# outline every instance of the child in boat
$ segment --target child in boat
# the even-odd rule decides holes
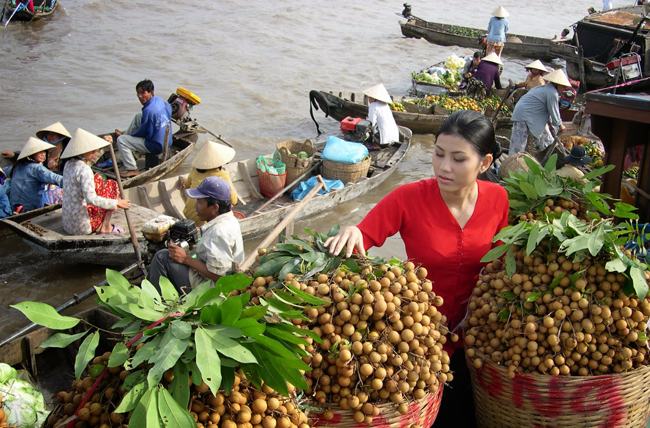
[[[232,184],[230,176],[227,170],[222,168],[235,157],[235,150],[228,146],[211,141],[207,141],[196,155],[192,164],[193,169],[187,177],[182,182],[185,189],[193,188],[197,186],[207,177],[214,176],[221,178],[230,184],[230,197],[232,205],[236,205],[238,201],[237,194]],[[195,208],[196,200],[191,198],[187,198],[183,212],[185,217],[194,221],[198,227],[205,222],[199,218]]]
[[[75,132],[74,136],[62,154],[60,159],[68,159],[65,163],[63,175],[64,193],[62,207],[62,215],[63,227],[66,233],[72,235],[87,235],[93,233],[121,233],[120,228],[110,224],[112,212],[118,208],[129,209],[129,201],[125,199],[118,199],[117,183],[112,180],[105,180],[98,174],[93,175],[90,165],[96,161],[101,154],[101,149],[109,145],[109,142],[79,128]]]
[[[9,175],[11,179],[11,189],[9,195],[11,206],[14,207],[22,205],[22,211],[28,211],[40,208],[44,206],[44,201],[43,197],[46,185],[52,184],[61,187],[63,182],[63,177],[47,169],[43,164],[46,159],[46,152],[54,148],[54,146],[34,137],[30,137],[23,147],[17,159],[17,162],[11,171]]]
[[[379,140],[381,146],[386,146],[399,141],[399,130],[389,105],[392,101],[391,97],[382,83],[378,84],[362,92],[368,97],[368,115],[367,119],[372,123],[373,129],[379,131]]]

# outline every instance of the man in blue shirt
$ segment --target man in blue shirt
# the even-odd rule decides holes
[[[154,86],[151,80],[143,80],[136,85],[137,97],[143,106],[141,113],[136,114],[128,129],[123,133],[116,129],[118,150],[125,170],[120,174],[126,177],[132,177],[139,173],[133,152],[160,154],[163,150],[163,141],[167,132],[167,144],[171,144],[172,140],[171,123],[171,106],[163,99],[154,95]]]

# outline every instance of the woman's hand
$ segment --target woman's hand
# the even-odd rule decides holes
[[[126,209],[130,208],[130,201],[127,199],[118,199],[117,207],[119,208]]]
[[[366,255],[365,249],[363,243],[363,237],[359,228],[355,226],[348,226],[336,235],[327,239],[325,245],[333,255],[338,255],[345,246],[346,250],[346,254],[345,257],[350,257],[355,249],[357,250],[359,254],[365,257]]]

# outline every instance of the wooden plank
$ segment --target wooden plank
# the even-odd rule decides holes
[[[264,199],[264,198],[259,191],[252,181],[246,161],[239,161],[238,164],[238,168],[241,176],[247,184],[249,189],[256,199]]]
[[[169,215],[178,219],[182,219],[185,218],[182,212],[180,212],[177,208],[172,202],[169,191],[163,181],[158,181],[158,189],[161,201],[166,213]]]
[[[615,198],[620,198],[620,185],[622,177],[626,150],[629,133],[629,122],[616,119],[613,123],[613,128],[611,142],[605,146],[606,156],[606,164],[613,164],[616,168],[606,175],[603,182],[602,191],[611,195]]]

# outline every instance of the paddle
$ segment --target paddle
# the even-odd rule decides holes
[[[252,213],[255,214],[261,211],[268,206],[274,201],[284,194],[284,193],[303,179],[307,175],[319,166],[320,166],[323,160],[319,160],[313,164],[309,169],[304,172],[272,197],[256,210]]]
[[[275,227],[257,247],[251,252],[246,260],[239,267],[240,271],[244,272],[248,270],[255,261],[259,249],[268,247],[294,218],[298,213],[318,192],[325,185],[320,174],[318,177],[318,183],[310,191],[303,200],[298,203],[293,209],[288,212],[281,222],[276,225]]]
[[[98,286],[103,286],[107,284],[106,279],[100,283],[87,289],[82,292],[73,294],[73,296],[55,309],[58,313],[68,308],[80,303],[92,295],[96,292],[95,287]],[[34,323],[31,323],[10,336],[4,339],[0,343],[0,347],[29,332],[38,325]],[[133,264],[120,271],[120,273],[125,274],[131,271],[137,267],[137,264]]]
[[[137,264],[146,278],[147,272],[143,262],[138,240],[136,236],[135,227],[131,221],[128,209],[124,209],[124,213],[129,231],[130,238],[137,258]],[[125,199],[124,195],[124,191],[118,167],[115,153],[112,144],[109,144],[109,148],[113,165],[114,171],[118,185],[119,190],[121,199]]]
[[[213,136],[228,146],[232,148],[234,148],[234,146],[223,138],[221,135],[218,135],[209,130],[201,125],[197,123],[197,130],[201,132],[205,132]]]
[[[19,3],[16,7],[11,15],[4,25],[4,29],[6,29],[6,28],[13,17],[17,12],[27,7],[24,3]],[[3,17],[4,15],[4,6],[3,8]],[[6,2],[5,5],[6,7]]]

